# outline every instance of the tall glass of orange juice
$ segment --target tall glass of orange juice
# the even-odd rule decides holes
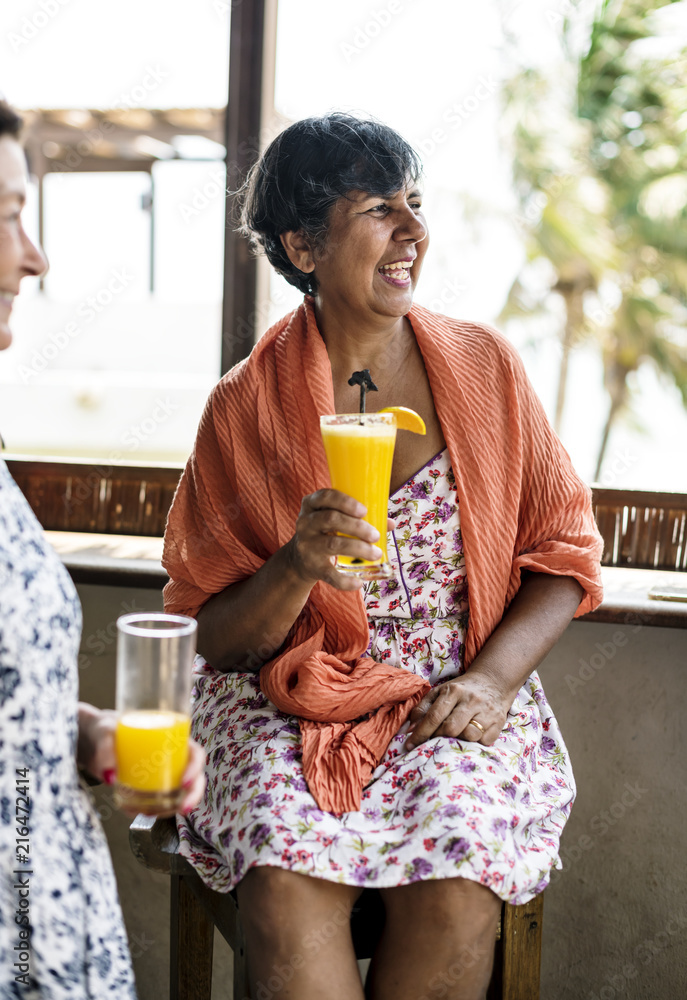
[[[185,616],[159,613],[132,613],[118,618],[116,707],[118,714],[115,736],[117,768],[115,799],[118,805],[137,812],[156,813],[175,809],[185,797],[180,782],[188,761],[189,750],[191,677],[197,622]]]
[[[392,464],[397,429],[396,418],[393,413],[372,413],[368,414],[341,414],[320,417],[321,432],[333,488],[355,498],[367,508],[366,521],[378,529],[381,538],[375,543],[382,551],[382,556],[377,562],[342,556],[337,557],[337,570],[367,579],[385,579],[394,575],[387,554],[387,515]]]

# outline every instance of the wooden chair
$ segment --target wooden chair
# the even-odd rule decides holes
[[[179,843],[174,819],[156,820],[139,814],[130,826],[130,845],[137,860],[147,868],[171,875],[170,945],[170,1000],[211,1000],[213,933],[216,926],[232,950],[234,955],[233,1000],[245,1000],[250,997],[244,940],[238,907],[234,894],[219,893],[208,889],[191,866],[178,852]],[[494,970],[487,1000],[538,1000],[543,909],[543,893],[526,904],[517,907],[504,903],[497,935]],[[352,933],[358,959],[371,957],[383,927],[384,913],[380,894],[373,890],[365,890],[353,914]]]

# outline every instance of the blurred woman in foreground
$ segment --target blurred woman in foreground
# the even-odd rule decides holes
[[[39,524],[0,458],[0,809],[0,996],[5,1000],[81,1000],[110,997],[114,1000],[135,998],[134,978],[107,843],[94,807],[80,783],[76,767],[109,784],[114,778],[114,713],[78,702],[78,656],[82,619],[79,600],[69,575],[44,536]],[[45,257],[24,232],[21,215],[26,197],[26,162],[18,139],[22,121],[6,103],[0,101],[0,350],[11,346],[10,316],[23,277],[41,275],[47,267]],[[192,809],[201,798],[204,786],[204,752],[192,742],[183,782],[188,791],[182,809]]]

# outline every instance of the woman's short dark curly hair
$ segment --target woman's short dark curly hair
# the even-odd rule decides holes
[[[8,135],[14,138],[18,138],[21,132],[23,124],[23,120],[6,101],[0,98],[0,137]]]
[[[389,197],[407,184],[418,180],[422,169],[419,157],[407,141],[391,128],[373,120],[364,120],[345,113],[336,112],[302,120],[291,125],[275,138],[251,170],[241,192],[242,200],[240,232],[249,238],[254,249],[263,251],[276,271],[303,293],[314,294],[317,284],[314,275],[302,272],[291,263],[280,241],[281,233],[301,230],[313,249],[321,248],[326,241],[330,211],[336,200],[354,190],[361,190],[380,197]]]

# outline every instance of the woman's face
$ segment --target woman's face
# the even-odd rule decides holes
[[[13,137],[5,135],[0,138],[0,350],[7,348],[13,340],[9,324],[13,301],[18,292],[21,279],[28,275],[40,275],[46,269],[46,261],[42,253],[29,239],[22,228],[21,213],[26,197],[26,164],[22,148]]]
[[[315,275],[318,285],[317,299],[320,304],[350,314],[355,313],[362,319],[371,312],[381,317],[402,317],[409,311],[428,243],[428,230],[422,211],[421,193],[414,184],[385,199],[360,191],[353,191],[336,202],[331,212],[327,241],[322,251],[313,253]]]

